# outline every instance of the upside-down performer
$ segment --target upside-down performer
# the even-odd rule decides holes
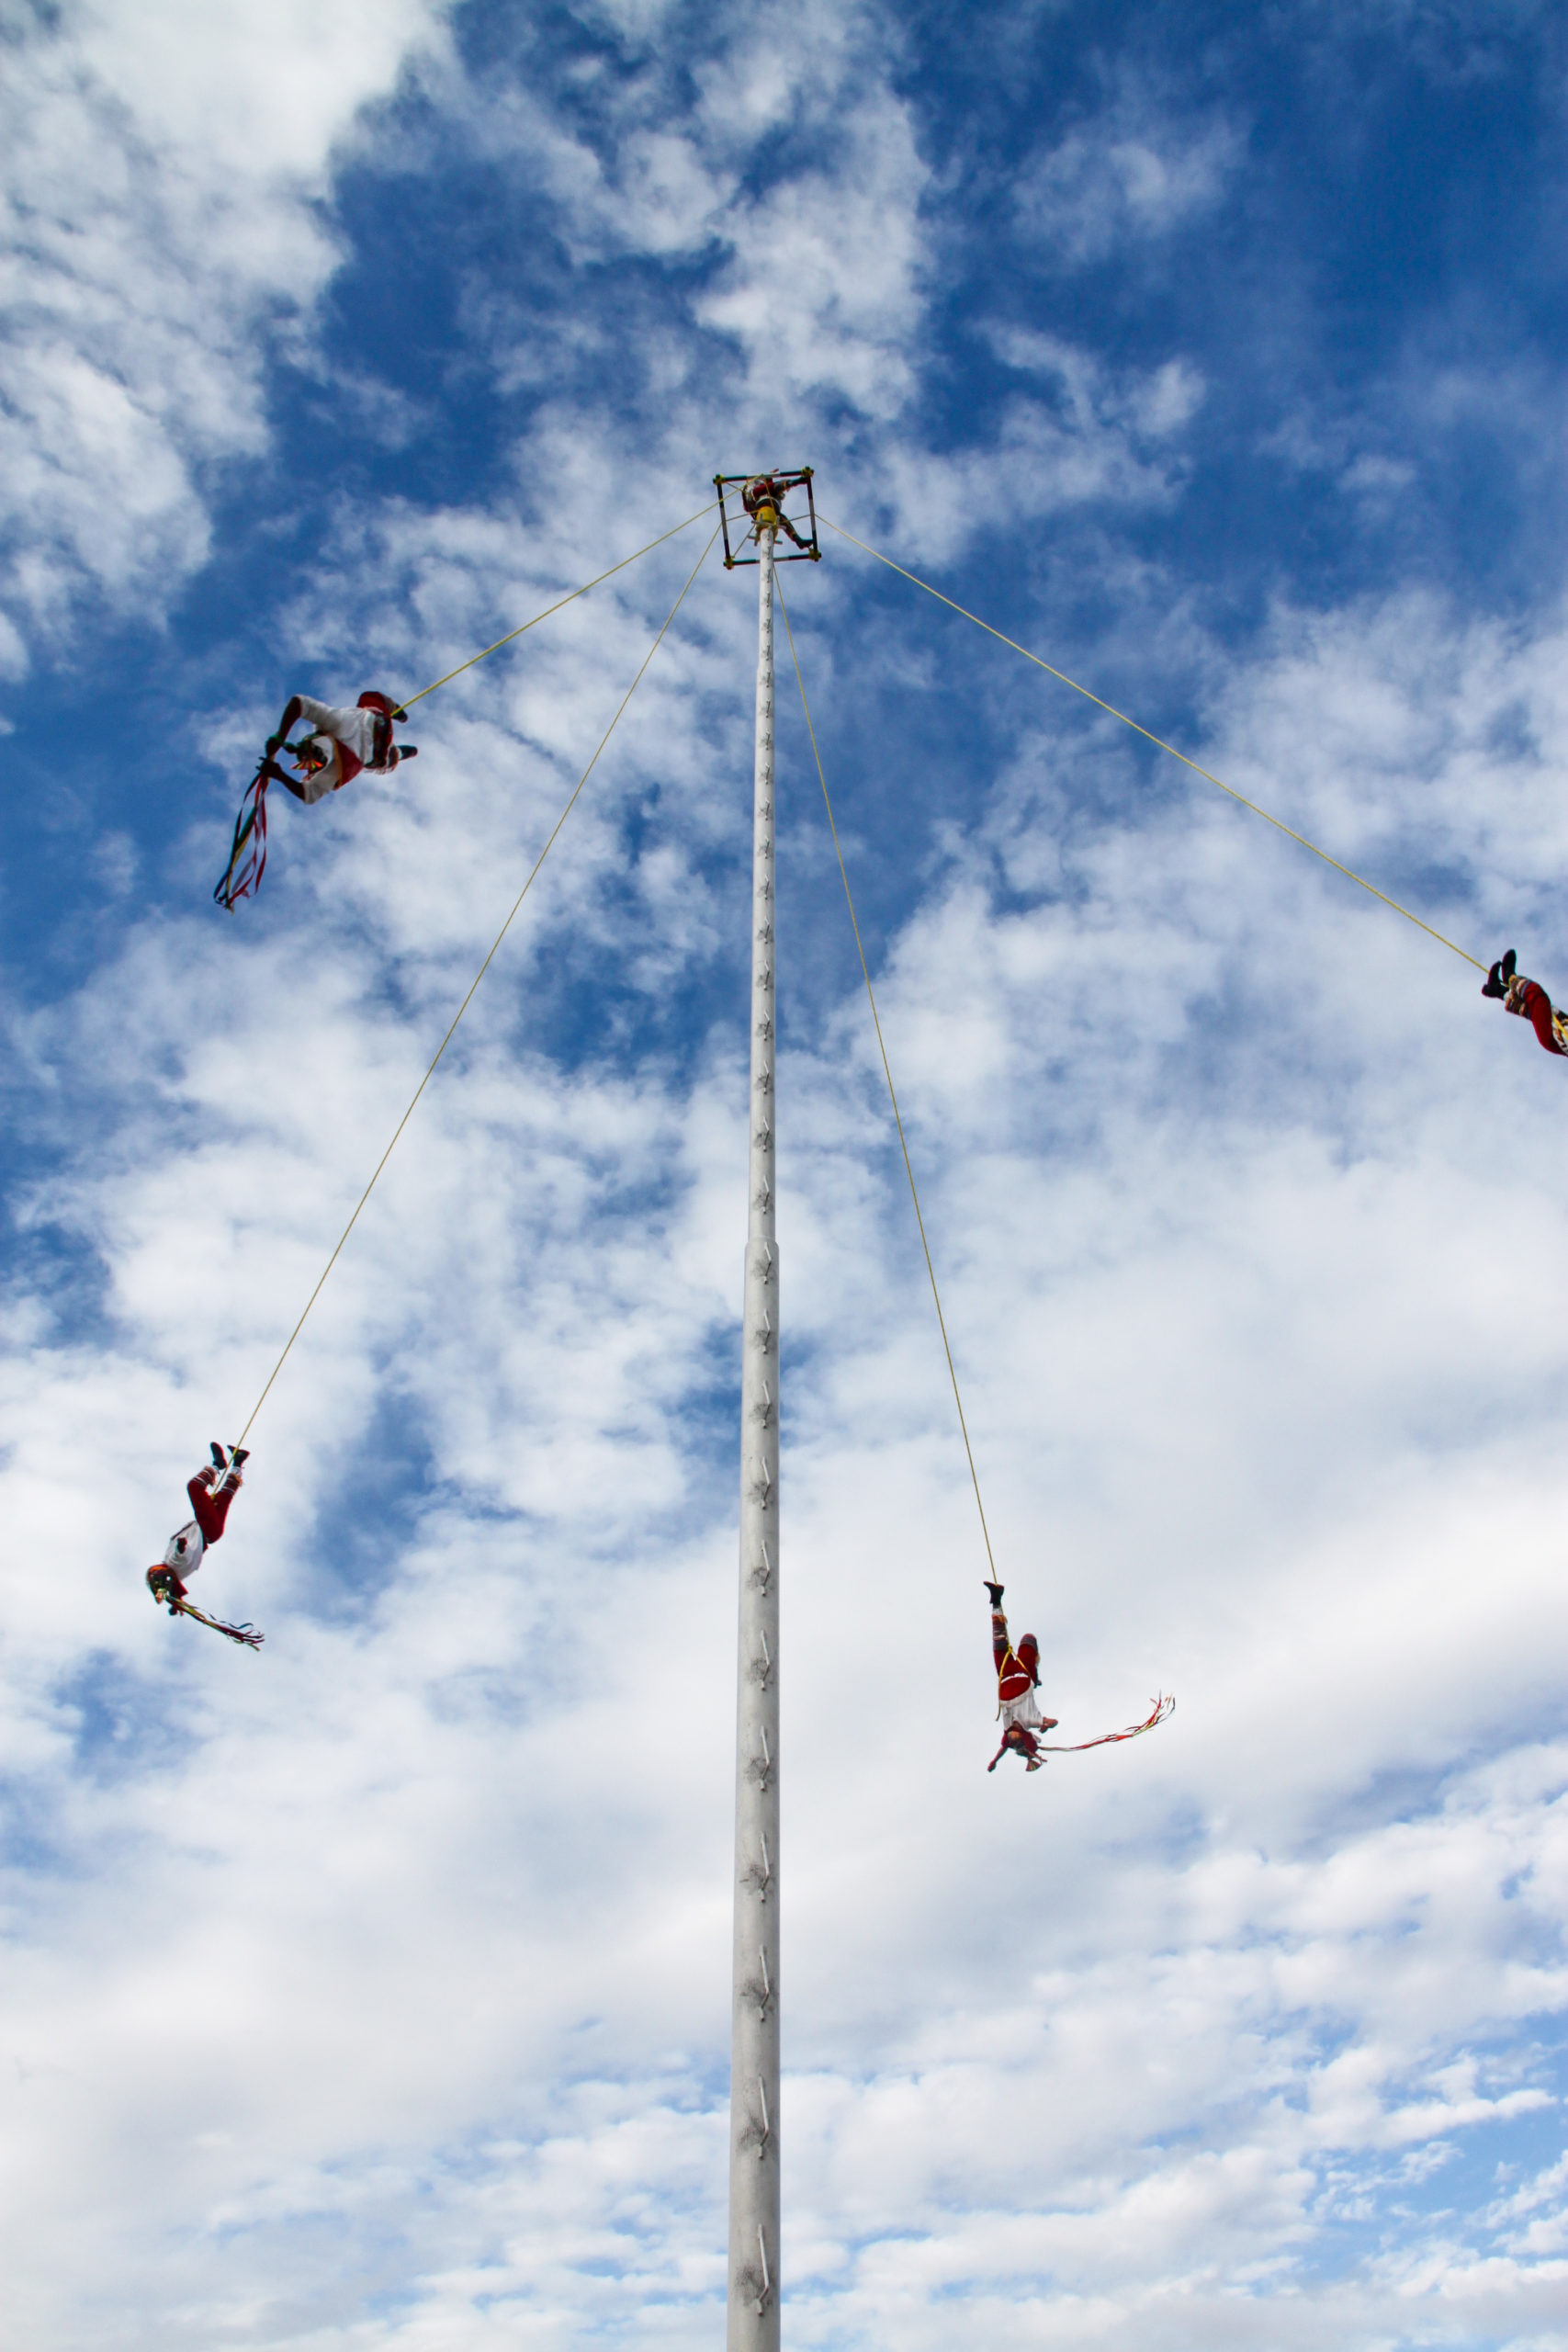
[[[1034,1634],[1022,1634],[1015,1653],[1010,1640],[1007,1620],[1001,1607],[1004,1589],[1000,1583],[986,1580],[991,1605],[993,1653],[998,1685],[998,1715],[1004,1725],[1002,1742],[987,1770],[993,1772],[1004,1755],[1010,1751],[1023,1755],[1028,1772],[1042,1769],[1037,1733],[1055,1727],[1058,1718],[1041,1715],[1036,1695],[1039,1679],[1039,1648]]]
[[[1568,1055],[1568,1016],[1554,1008],[1541,985],[1517,972],[1517,953],[1510,948],[1491,968],[1482,989],[1483,995],[1502,1000],[1505,1011],[1529,1020],[1543,1050],[1558,1055]]]
[[[212,1618],[188,1600],[186,1580],[200,1567],[207,1548],[221,1539],[233,1498],[242,1485],[241,1468],[248,1457],[247,1450],[236,1447],[226,1459],[223,1448],[214,1441],[209,1448],[214,1461],[189,1479],[186,1490],[194,1515],[170,1540],[162,1564],[147,1569],[146,1582],[156,1605],[166,1605],[171,1615],[186,1615],[235,1642],[253,1648],[260,1647],[264,1636],[247,1623],[235,1625]]]
[[[773,523],[785,534],[796,548],[809,553],[808,545],[784,512],[784,492],[774,475],[761,475],[748,481],[742,489],[741,503],[755,524],[762,508],[770,509]]]
[[[1026,1633],[1013,1649],[1001,1605],[1004,1589],[1000,1583],[985,1579],[991,1607],[993,1657],[998,1676],[998,1713],[1004,1725],[1001,1744],[987,1769],[993,1773],[1004,1756],[1010,1752],[1022,1756],[1027,1772],[1040,1770],[1046,1753],[1073,1753],[1133,1738],[1162,1723],[1174,1709],[1174,1697],[1158,1696],[1147,1718],[1140,1724],[1080,1743],[1046,1748],[1039,1735],[1056,1726],[1058,1718],[1041,1714],[1036,1695],[1039,1682],[1039,1649],[1035,1635]]]
[[[389,774],[405,759],[417,755],[418,745],[394,742],[393,724],[406,721],[406,714],[383,693],[370,689],[360,695],[355,708],[330,707],[300,693],[289,697],[276,732],[268,739],[255,775],[240,806],[229,863],[213,896],[227,910],[259,888],[266,860],[266,790],[276,781],[303,804],[313,804],[362,773]],[[302,718],[310,730],[292,743],[287,737]],[[297,774],[291,775],[277,763],[280,751],[292,761]]]

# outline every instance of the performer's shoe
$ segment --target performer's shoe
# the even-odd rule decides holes
[[[1004,1588],[1000,1583],[987,1579],[982,1579],[987,1591],[993,1609],[999,1609],[1003,1597]]]
[[[1506,951],[1501,961],[1501,975],[1505,984],[1511,983],[1515,977],[1517,966],[1517,952],[1511,949]]]
[[[1506,987],[1501,977],[1501,960],[1492,963],[1486,980],[1483,984],[1481,992],[1487,998],[1504,999],[1506,995]]]
[[[224,1449],[219,1442],[209,1442],[209,1451],[215,1469],[221,1475],[229,1465]]]
[[[237,1472],[250,1457],[250,1450],[237,1446],[232,1451],[230,1463],[230,1468]]]

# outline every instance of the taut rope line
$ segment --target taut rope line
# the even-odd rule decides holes
[[[854,935],[923,1250],[991,1575],[997,1577],[996,1564],[954,1363],[900,1112],[855,909],[795,641],[782,590],[774,580],[806,719]]]
[[[1231,786],[1163,739],[940,591],[822,514],[819,518],[841,537],[970,621],[1205,779],[1228,797],[1261,818],[1473,967],[1485,973],[1486,965],[1303,835]]]
[[[674,537],[712,510],[715,501],[710,503],[658,538],[561,598],[494,643],[417,693],[402,698],[398,707],[404,710],[509,643],[558,610]]]
[[[664,639],[719,533],[716,529],[698,559],[547,838],[375,1169],[240,1434],[239,1443],[243,1445],[395,1147],[543,865],[654,656]]]

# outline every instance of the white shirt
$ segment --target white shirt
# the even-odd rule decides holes
[[[205,1542],[198,1525],[193,1519],[178,1531],[170,1540],[164,1555],[164,1565],[183,1579],[187,1578],[200,1567],[205,1549]]]
[[[1037,1731],[1044,1726],[1038,1701],[1038,1690],[1032,1685],[1017,1699],[998,1702],[998,1718],[1005,1726],[1017,1725],[1027,1730]]]
[[[367,768],[374,758],[376,727],[379,714],[369,708],[342,708],[330,707],[302,694],[298,696],[302,716],[314,730],[311,739],[320,748],[328,763],[312,775],[300,779],[301,796],[307,804],[312,804],[341,786],[344,779],[334,746],[340,742]]]

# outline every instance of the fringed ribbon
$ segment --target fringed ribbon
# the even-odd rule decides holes
[[[244,795],[236,819],[233,841],[228,865],[213,894],[216,902],[231,911],[238,901],[258,890],[266,863],[266,819],[265,797],[268,780],[264,761]]]
[[[217,1619],[208,1614],[186,1599],[173,1599],[168,1604],[170,1613],[186,1615],[231,1640],[254,1650],[259,1649],[265,1640],[265,1635],[247,1623],[236,1625]]]
[[[1048,1746],[1043,1743],[1037,1743],[1038,1753],[1070,1753],[1080,1752],[1107,1744],[1118,1744],[1150,1731],[1167,1719],[1175,1708],[1174,1694],[1157,1698],[1148,1716],[1140,1723],[1125,1729],[1101,1736],[1098,1738],[1071,1746]]]

